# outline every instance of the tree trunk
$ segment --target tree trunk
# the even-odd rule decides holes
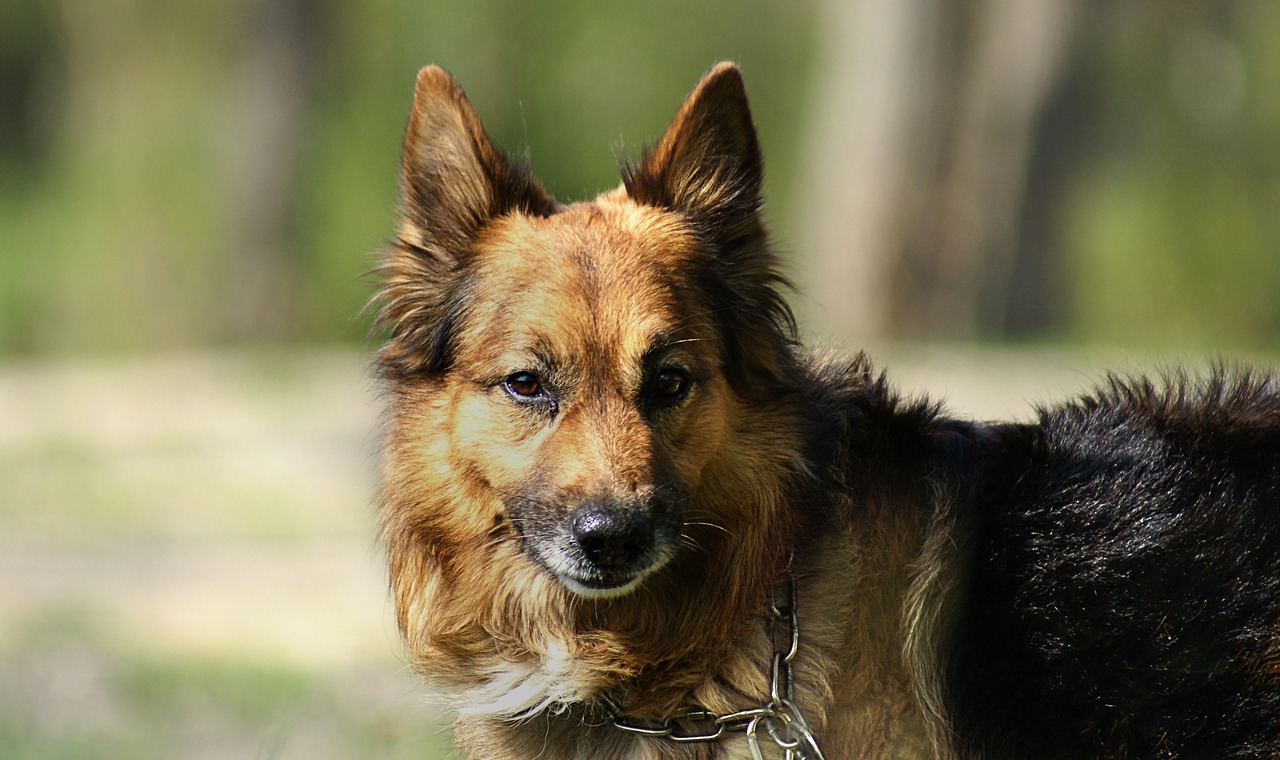
[[[995,336],[1002,330],[1019,235],[1024,183],[1035,122],[1063,64],[1073,22],[1069,0],[977,0],[961,3],[938,0],[900,0],[896,2],[826,0],[824,25],[826,58],[819,81],[807,203],[812,293],[828,316],[810,319],[820,331],[875,337],[954,339]]]

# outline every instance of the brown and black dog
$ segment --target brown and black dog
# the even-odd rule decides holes
[[[589,202],[561,205],[492,145],[458,84],[438,67],[420,72],[402,155],[402,228],[384,260],[377,323],[390,333],[378,359],[388,396],[380,502],[398,620],[414,667],[440,689],[457,715],[456,740],[475,758],[750,758],[882,757],[1003,758],[1275,757],[1280,754],[1280,394],[1268,378],[1224,370],[1204,379],[1118,380],[1029,424],[977,424],[947,418],[934,404],[901,399],[862,356],[847,360],[801,351],[760,215],[762,161],[740,73],[720,63],[697,84],[656,146],[623,170],[623,185]]]

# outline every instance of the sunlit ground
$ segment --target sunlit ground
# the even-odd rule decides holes
[[[215,354],[136,360],[0,364],[0,757],[12,760],[191,758],[444,758],[448,747],[440,718],[404,664],[388,603],[371,502],[377,401],[364,356],[352,350],[323,353]],[[1136,369],[1144,363],[1122,354],[901,349],[880,354],[902,388],[947,397],[954,411],[970,417],[1027,416],[1033,403],[1053,401],[1085,387],[1101,368]]]
[[[443,758],[445,736],[415,679],[405,671],[386,596],[371,504],[375,400],[362,356],[352,353],[303,355],[213,355],[152,360],[20,365],[0,369],[0,758]]]

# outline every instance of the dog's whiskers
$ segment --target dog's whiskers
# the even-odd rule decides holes
[[[702,526],[712,528],[720,531],[731,537],[735,534],[727,528],[716,523],[705,521],[686,521],[684,526]]]
[[[685,534],[681,534],[680,541],[681,546],[691,550],[699,552],[704,551],[704,547],[695,539]]]

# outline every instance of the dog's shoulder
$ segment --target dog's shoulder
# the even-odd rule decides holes
[[[808,427],[805,437],[811,460],[822,464],[844,488],[892,490],[910,482],[922,486],[932,472],[934,481],[971,455],[974,440],[984,437],[985,426],[948,417],[942,404],[921,395],[903,394],[890,380],[887,373],[878,369],[864,352],[851,357],[832,352],[811,351],[801,356],[804,418]]]

